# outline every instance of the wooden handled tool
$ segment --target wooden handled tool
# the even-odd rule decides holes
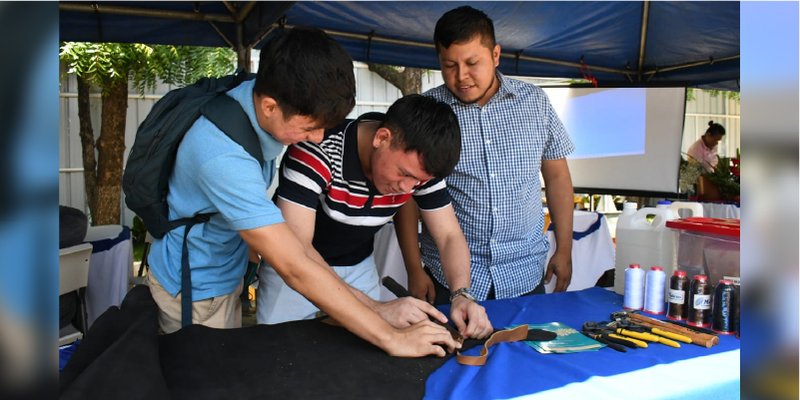
[[[678,326],[661,321],[638,314],[634,313],[629,313],[627,315],[631,322],[652,328],[657,328],[667,332],[670,332],[685,336],[691,340],[691,343],[709,348],[719,343],[719,339],[718,336],[697,332],[690,329]]]

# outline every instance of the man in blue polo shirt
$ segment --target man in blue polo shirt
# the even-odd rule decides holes
[[[241,326],[240,296],[249,248],[269,262],[287,284],[308,298],[354,333],[393,355],[404,356],[445,355],[439,343],[450,350],[458,346],[446,330],[427,320],[428,314],[445,322],[444,315],[423,302],[398,302],[391,305],[394,310],[404,310],[413,317],[399,321],[380,315],[354,295],[354,291],[323,265],[306,256],[304,248],[284,221],[279,209],[267,197],[267,189],[275,174],[275,159],[285,145],[306,141],[320,142],[324,129],[342,120],[354,105],[355,87],[351,58],[337,43],[319,30],[293,29],[282,34],[262,49],[257,76],[226,93],[241,104],[258,136],[264,158],[263,166],[204,117],[199,118],[185,136],[178,150],[174,169],[169,181],[169,219],[188,217],[198,213],[215,213],[208,222],[195,226],[188,235],[188,253],[192,277],[192,322],[218,328],[233,328]],[[150,290],[159,308],[159,325],[166,334],[180,329],[181,248],[185,228],[179,227],[170,232],[162,239],[154,241],[151,256]]]
[[[373,299],[377,299],[379,292],[379,279],[372,255],[374,236],[411,197],[415,199],[443,257],[445,276],[451,287],[468,288],[470,280],[469,250],[454,213],[443,177],[449,174],[458,160],[461,144],[460,132],[456,117],[448,105],[422,95],[408,95],[396,101],[385,113],[367,113],[354,120],[347,120],[335,128],[328,130],[322,143],[299,143],[289,147],[282,163],[277,203],[292,230],[297,234],[309,254],[321,263],[326,263],[349,284]],[[272,267],[264,265],[259,270],[260,282],[257,311],[257,322],[271,324],[314,317],[319,309],[287,285]],[[453,300],[450,318],[464,337],[482,338],[491,333],[492,328],[485,311],[467,292]]]

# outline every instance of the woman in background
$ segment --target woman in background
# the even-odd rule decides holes
[[[713,172],[718,162],[718,143],[726,133],[724,128],[721,124],[713,122],[713,120],[708,123],[709,126],[705,133],[694,143],[690,146],[687,152],[690,162],[696,162],[702,165],[707,172]]]

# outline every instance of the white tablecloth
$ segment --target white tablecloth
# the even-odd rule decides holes
[[[578,210],[573,213],[573,236],[572,259],[573,272],[571,282],[566,291],[580,290],[595,286],[598,280],[606,270],[614,268],[615,258],[615,251],[606,217],[599,213]],[[553,230],[548,230],[548,239],[550,243],[549,259],[555,251],[555,238]],[[545,287],[547,293],[552,293],[556,282],[555,276]]]
[[[88,284],[86,290],[87,323],[90,327],[98,316],[112,306],[119,306],[127,293],[132,274],[133,251],[130,227],[117,225],[89,226],[85,240],[93,245],[93,251],[90,263]]]
[[[574,237],[581,237],[573,240],[572,258],[573,268],[572,281],[567,291],[580,290],[594,286],[599,278],[606,270],[614,268],[615,253],[607,221],[603,215],[598,213],[582,211],[575,211],[573,225]],[[403,286],[407,288],[407,275],[397,240],[393,224],[389,223],[379,230],[375,237],[374,248],[374,256],[378,271],[379,277],[390,276]],[[382,286],[380,300],[388,300],[397,298]],[[548,258],[552,256],[555,248],[555,240],[553,232],[549,230],[550,251]],[[555,279],[551,279],[550,284],[546,285],[546,291],[550,294],[555,286]]]

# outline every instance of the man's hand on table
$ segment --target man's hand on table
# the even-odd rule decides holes
[[[459,332],[463,337],[468,338],[482,339],[492,334],[493,328],[486,313],[485,308],[479,304],[463,296],[456,296],[451,303],[451,318]]]
[[[395,328],[404,328],[422,321],[428,321],[429,316],[443,323],[447,322],[446,316],[430,304],[424,301],[411,297],[403,297],[387,302],[376,302],[375,309],[382,318]]]
[[[430,355],[434,355],[438,357],[443,357],[447,354],[461,348],[461,344],[455,340],[447,329],[427,319],[397,330],[393,338],[389,342],[382,346],[387,353],[392,356],[403,357],[420,357]]]
[[[571,282],[572,270],[571,250],[569,251],[556,251],[548,263],[544,280],[545,284],[549,283],[555,273],[557,278],[556,285],[553,292],[565,292]]]

